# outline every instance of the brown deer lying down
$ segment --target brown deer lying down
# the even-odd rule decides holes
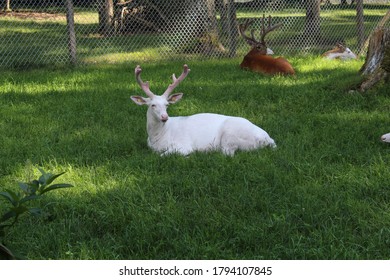
[[[271,16],[269,16],[268,22],[268,26],[269,27],[265,28],[265,17],[263,14],[261,33],[261,37],[259,41],[254,38],[254,30],[251,30],[251,38],[245,34],[247,28],[254,21],[248,21],[244,24],[239,24],[239,30],[241,35],[252,48],[249,52],[244,58],[240,66],[243,69],[247,69],[252,71],[261,73],[275,75],[273,74],[293,75],[296,73],[290,63],[283,57],[274,58],[273,56],[269,55],[270,51],[267,47],[265,40],[265,36],[270,32],[274,30],[283,24],[281,23],[271,26]]]
[[[351,50],[340,43],[338,43],[333,49],[328,51],[321,55],[329,59],[339,59],[343,60],[352,59],[357,59],[357,55],[352,52]]]

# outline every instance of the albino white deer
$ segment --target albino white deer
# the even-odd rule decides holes
[[[385,134],[381,136],[381,140],[384,142],[390,143],[390,133],[386,133],[388,134]]]
[[[153,94],[149,88],[149,82],[143,82],[140,76],[142,70],[140,66],[135,67],[135,76],[138,83],[148,97],[136,96],[131,96],[131,98],[137,105],[148,105],[147,116],[147,123],[148,143],[149,147],[163,155],[174,153],[187,155],[195,151],[202,151],[219,150],[228,155],[233,156],[236,150],[251,150],[268,146],[272,147],[276,147],[274,140],[262,129],[253,124],[246,119],[239,117],[235,117],[209,113],[202,113],[189,116],[175,117],[169,117],[167,111],[168,105],[176,103],[182,98],[183,94],[179,93],[171,94],[172,92],[187,75],[191,70],[185,65],[182,73],[178,78],[173,74],[173,82],[161,96]]]

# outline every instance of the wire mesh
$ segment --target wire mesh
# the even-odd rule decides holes
[[[267,44],[277,55],[290,55],[319,54],[333,47],[336,43],[341,42],[356,52],[364,51],[363,43],[372,31],[388,12],[390,7],[390,0],[363,1],[363,18],[359,20],[357,13],[359,0],[172,0],[168,1],[164,0],[3,0],[4,8],[0,13],[0,67],[21,67],[33,65],[80,63],[121,62],[128,60],[175,59],[239,57],[245,54],[250,48],[239,34],[238,25],[252,19],[250,29],[254,30],[254,36],[259,39],[262,19],[263,15],[272,17],[272,24],[283,23],[282,27],[269,33],[266,38]],[[69,39],[74,29],[74,41]]]

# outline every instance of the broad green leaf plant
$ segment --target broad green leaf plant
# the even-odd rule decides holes
[[[35,215],[42,215],[42,209],[28,206],[28,202],[35,200],[47,192],[59,189],[74,187],[70,184],[63,183],[57,184],[52,184],[56,179],[65,173],[65,172],[57,174],[47,173],[39,167],[41,175],[38,179],[26,183],[22,182],[18,183],[20,189],[18,192],[8,189],[0,193],[0,197],[9,202],[9,206],[4,214],[0,217],[0,259],[15,259],[15,256],[9,248],[4,245],[4,240],[6,236],[6,230],[16,224],[22,214],[29,213]]]

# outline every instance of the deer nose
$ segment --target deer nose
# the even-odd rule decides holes
[[[168,115],[166,114],[162,114],[161,116],[161,120],[162,122],[166,122],[168,119]]]

